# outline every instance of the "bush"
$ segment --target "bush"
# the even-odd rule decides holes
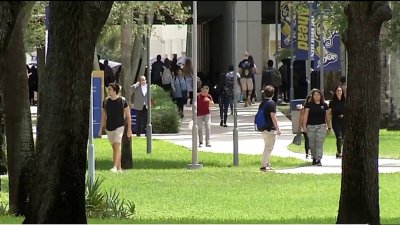
[[[121,200],[119,197],[119,194],[116,190],[107,192],[105,194],[100,192],[100,187],[105,178],[96,178],[96,179],[92,187],[88,181],[86,183],[85,199],[86,203],[86,212],[88,217],[104,218],[108,218],[112,217],[117,218],[132,219],[135,213],[135,204],[130,201]]]
[[[167,92],[162,88],[156,85],[151,85],[152,96],[153,102],[152,113],[151,111],[152,121],[153,133],[179,133],[180,118],[177,112],[177,106],[172,100],[168,92]]]

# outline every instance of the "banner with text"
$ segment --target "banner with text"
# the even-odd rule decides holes
[[[308,58],[309,49],[311,49],[311,56],[313,56],[314,52],[314,48],[313,31],[314,27],[313,24],[312,15],[310,18],[310,9],[308,5],[306,4],[300,4],[298,10],[296,17],[296,43],[296,60],[307,60]]]

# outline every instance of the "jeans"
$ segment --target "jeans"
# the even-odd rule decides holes
[[[211,115],[209,114],[205,114],[207,115],[197,116],[198,130],[199,141],[202,145],[203,141],[203,122],[206,132],[206,144],[210,144],[210,131],[211,119]]]
[[[326,134],[326,124],[321,124],[319,125],[307,125],[307,133],[309,140],[309,145],[313,159],[317,160],[317,161],[322,159],[323,153],[323,144]]]
[[[263,130],[262,134],[264,141],[265,146],[264,147],[264,151],[262,157],[261,167],[270,167],[270,161],[269,161],[275,142],[276,138],[276,134],[274,132],[264,131]]]
[[[230,101],[230,98],[228,97],[220,97],[219,100],[220,116],[221,122],[222,120],[225,125],[226,123],[228,114],[228,110]]]
[[[336,116],[333,116],[332,119],[332,126],[336,137],[336,141],[337,153],[342,153],[342,147],[345,133],[344,126],[344,119]]]

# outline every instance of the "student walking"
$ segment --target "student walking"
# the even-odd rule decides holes
[[[309,147],[310,147],[313,160],[312,165],[322,166],[321,160],[323,155],[323,145],[326,134],[328,112],[327,114],[328,106],[325,102],[323,95],[319,89],[315,89],[311,91],[311,97],[310,101],[306,103],[305,107],[305,111],[303,123],[303,130],[307,135],[309,139]]]
[[[333,98],[330,102],[329,107],[329,109],[332,115],[332,125],[336,138],[336,148],[337,146],[336,158],[341,158],[342,156],[342,149],[345,132],[344,126],[345,104],[346,98],[343,92],[342,86],[338,86],[335,90],[335,92],[333,96]]]
[[[265,98],[260,105],[258,110],[264,109],[264,118],[266,122],[266,126],[264,127],[262,132],[262,136],[264,140],[264,151],[262,157],[260,171],[265,172],[271,170],[270,159],[271,154],[275,144],[276,136],[281,134],[277,121],[276,114],[276,103],[272,99],[274,95],[274,89],[270,84],[264,88],[264,94]]]
[[[114,83],[110,83],[107,89],[109,96],[103,101],[102,118],[100,126],[99,134],[100,138],[102,135],[102,131],[105,126],[108,139],[113,149],[113,161],[114,167],[110,170],[113,172],[122,172],[121,165],[121,159],[120,146],[124,130],[124,125],[127,124],[127,137],[131,138],[132,134],[130,121],[131,121],[130,109],[125,99],[118,95],[120,87]]]

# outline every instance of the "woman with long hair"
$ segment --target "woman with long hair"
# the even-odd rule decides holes
[[[337,146],[336,158],[341,158],[342,156],[342,149],[345,132],[344,128],[344,124],[345,104],[346,98],[343,92],[343,90],[341,86],[337,86],[335,90],[333,97],[334,98],[330,101],[329,108],[331,112],[332,116],[332,125],[336,138],[336,148]]]
[[[326,134],[327,126],[327,120],[328,112],[327,114],[328,106],[325,102],[324,96],[320,90],[316,89],[311,91],[311,97],[310,101],[306,103],[305,108],[303,124],[303,131],[306,132],[309,139],[309,145],[311,153],[313,160],[312,165],[322,166],[321,160],[323,155],[323,145]]]
[[[186,59],[185,62],[185,63],[182,69],[183,73],[183,75],[185,78],[187,85],[187,90],[190,101],[190,105],[192,104],[193,98],[193,73],[192,62],[190,59]]]
[[[179,114],[183,119],[184,115],[184,111],[183,113],[184,108],[184,104],[188,96],[187,89],[187,84],[181,68],[177,68],[177,73],[173,78],[171,84],[173,95],[173,100],[177,102],[176,103],[178,107]]]

